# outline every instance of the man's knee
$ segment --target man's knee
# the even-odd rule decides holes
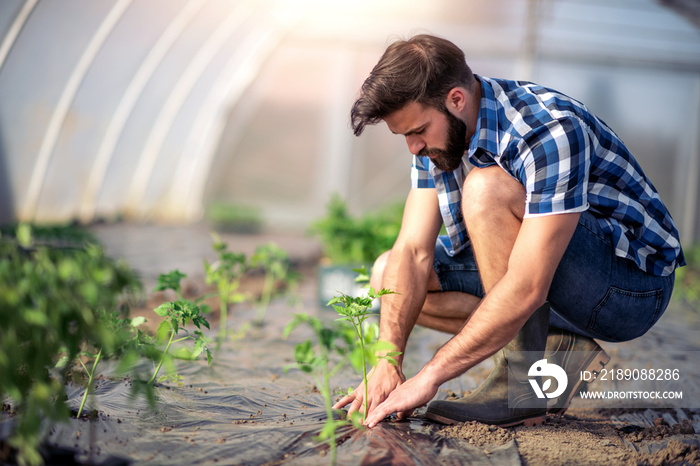
[[[464,218],[468,225],[471,220],[482,219],[486,216],[500,213],[505,209],[512,211],[517,217],[522,218],[524,214],[525,197],[525,189],[520,183],[504,171],[501,167],[495,165],[490,167],[472,169],[465,180],[462,192],[462,207]]]

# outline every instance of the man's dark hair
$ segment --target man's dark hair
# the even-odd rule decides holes
[[[443,110],[448,92],[455,87],[462,86],[470,91],[474,89],[475,78],[465,60],[464,52],[450,41],[430,35],[418,35],[406,40],[400,40],[393,43],[388,47],[363,84],[360,93],[351,110],[351,124],[355,135],[359,137],[366,125],[375,124],[390,114],[402,108],[410,102],[416,102]]]

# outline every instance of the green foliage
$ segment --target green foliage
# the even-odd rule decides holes
[[[74,230],[63,238],[59,227],[52,231],[38,229],[40,235],[34,236],[32,227],[21,223],[12,234],[4,230],[0,237],[0,381],[0,398],[4,400],[8,397],[16,404],[18,413],[16,428],[8,443],[19,451],[18,461],[23,464],[38,464],[42,461],[37,451],[41,436],[42,418],[61,422],[69,418],[64,388],[68,371],[67,366],[54,368],[62,355],[73,361],[86,344],[96,347],[113,349],[118,345],[117,338],[101,322],[94,310],[99,309],[115,309],[126,291],[139,288],[139,282],[133,271],[124,264],[107,258],[98,244]]]
[[[250,261],[250,265],[254,268],[258,267],[262,269],[264,276],[263,288],[260,297],[255,304],[258,309],[257,321],[260,325],[263,321],[269,304],[272,299],[286,293],[298,283],[300,276],[291,267],[288,255],[284,249],[274,243],[270,243],[257,247]]]
[[[334,193],[327,207],[327,212],[325,217],[313,223],[310,231],[320,237],[324,254],[333,264],[348,264],[371,263],[382,253],[392,248],[400,229],[403,213],[403,204],[396,204],[358,218],[352,216],[349,212],[345,201],[338,195]]]
[[[181,280],[188,276],[176,269],[165,274],[160,274],[157,281],[157,285],[155,286],[153,291],[160,291],[171,290],[175,292],[179,299],[184,299],[181,289]]]
[[[684,251],[687,265],[676,270],[674,290],[674,298],[681,300],[688,304],[695,312],[700,312],[700,244],[698,244]]]
[[[170,290],[174,292],[178,300],[187,301],[182,292],[181,280],[188,276],[176,269],[164,274],[160,274],[158,278],[157,283],[153,290],[154,291],[165,291]],[[194,305],[198,306],[203,314],[207,314],[211,312],[210,307],[203,301],[213,295],[205,294],[205,295],[198,297],[192,301]]]
[[[154,291],[160,291],[170,289],[176,292],[179,299],[175,301],[165,302],[153,310],[159,316],[164,318],[157,330],[157,341],[166,345],[152,376],[148,383],[153,383],[156,379],[161,368],[165,364],[168,369],[168,374],[158,379],[159,381],[173,376],[177,381],[178,376],[174,374],[174,358],[183,359],[195,359],[205,352],[207,359],[207,364],[211,363],[212,356],[208,346],[209,340],[202,332],[202,327],[210,328],[207,319],[201,315],[202,310],[199,304],[200,298],[194,302],[183,298],[181,291],[180,280],[187,275],[176,270],[160,275]],[[174,353],[169,352],[172,345],[186,340],[194,340],[193,350],[183,345]],[[185,327],[192,324],[198,329],[190,333]],[[182,337],[174,339],[181,332],[185,333]]]
[[[217,230],[239,233],[255,233],[260,231],[263,225],[263,220],[261,215],[259,209],[249,206],[234,204],[222,201],[211,202],[207,207],[205,216],[214,225]]]
[[[81,366],[88,378],[83,396],[76,417],[80,417],[93,387],[92,383],[99,363],[102,359],[120,359],[120,363],[116,370],[116,374],[124,374],[130,370],[131,362],[142,357],[156,359],[160,354],[156,348],[153,339],[147,334],[137,328],[147,321],[144,317],[138,317],[134,319],[123,318],[118,311],[108,312],[101,309],[95,313],[101,324],[113,337],[114,341],[112,346],[94,347],[89,347],[81,351],[76,359],[77,363]],[[155,397],[151,387],[143,384],[141,379],[137,377],[132,386],[137,393],[141,389],[153,406]],[[70,362],[66,355],[57,363],[56,367],[62,367]],[[91,368],[87,368],[91,363]]]
[[[330,380],[343,366],[346,362],[351,349],[347,345],[347,327],[336,322],[329,326],[324,325],[318,318],[299,313],[294,315],[293,319],[285,328],[283,332],[283,338],[287,338],[292,331],[302,324],[314,330],[315,342],[310,339],[296,345],[294,351],[295,365],[304,372],[312,375],[323,398],[327,416],[326,421],[317,439],[328,444],[331,451],[331,464],[335,463],[337,441],[335,433],[338,427],[348,424],[348,420],[335,419],[332,407]],[[332,362],[330,357],[335,353],[341,355],[342,359]]]
[[[0,226],[0,237],[13,238],[17,240],[28,247],[46,246],[63,249],[70,248],[82,248],[89,244],[99,245],[97,238],[88,231],[76,225],[71,224],[37,225],[32,225],[24,223]]]
[[[370,287],[364,296],[354,297],[341,293],[329,302],[338,313],[339,318],[329,325],[324,325],[318,318],[302,314],[296,314],[291,322],[284,329],[283,337],[287,338],[291,331],[303,324],[311,328],[315,336],[315,342],[310,339],[296,345],[294,351],[295,364],[301,371],[314,375],[316,384],[324,399],[327,415],[327,419],[317,440],[328,442],[331,450],[331,463],[335,463],[336,447],[336,433],[337,428],[350,422],[360,428],[367,411],[362,416],[357,413],[350,420],[334,419],[331,396],[330,379],[348,362],[363,375],[365,391],[364,400],[367,400],[367,383],[373,374],[368,374],[368,366],[375,366],[382,359],[396,365],[395,357],[401,354],[391,344],[378,340],[379,328],[377,324],[365,322],[371,315],[370,310],[374,299],[395,292],[384,289],[378,292]],[[358,269],[360,281],[367,277],[366,269]],[[334,353],[337,357],[334,364],[330,359]]]
[[[388,294],[395,294],[392,290],[383,289],[377,292],[370,286],[365,296],[356,297],[350,296],[343,293],[329,301],[328,305],[332,305],[340,317],[339,321],[348,322],[353,330],[355,345],[355,349],[350,354],[350,359],[355,369],[362,372],[365,392],[363,398],[366,405],[368,381],[374,373],[368,374],[368,367],[375,367],[380,360],[384,359],[394,365],[398,365],[395,358],[402,353],[395,351],[392,344],[378,340],[379,332],[378,324],[374,323],[367,325],[366,320],[372,315],[369,311],[374,300]],[[360,275],[367,275],[363,267]],[[367,412],[365,404],[363,422]]]
[[[204,263],[206,284],[215,284],[219,299],[220,313],[219,323],[220,327],[218,339],[219,344],[227,338],[227,324],[228,304],[241,303],[245,301],[249,298],[247,294],[239,291],[240,281],[243,276],[249,269],[249,265],[245,254],[230,252],[226,243],[222,242],[218,235],[214,233],[213,236],[214,241],[213,248],[216,252],[218,256],[218,260],[211,264],[205,260]]]

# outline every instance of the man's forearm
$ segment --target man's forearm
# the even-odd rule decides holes
[[[386,295],[382,299],[382,308],[380,322],[380,339],[394,344],[398,351],[404,352],[407,340],[417,320],[426,298],[428,278],[432,267],[434,251],[418,251],[409,247],[398,245],[392,250],[386,265],[382,287],[395,291],[399,294]],[[402,356],[398,359],[402,361]]]
[[[423,369],[424,374],[438,385],[460,375],[495,353],[509,342],[525,323],[530,316],[542,303],[537,294],[531,294],[522,286],[523,282],[514,278],[512,273],[505,276],[482,301],[462,330],[440,348],[433,358]]]

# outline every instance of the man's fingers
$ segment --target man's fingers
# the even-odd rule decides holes
[[[369,428],[373,428],[377,424],[383,420],[386,416],[394,412],[393,408],[389,407],[387,402],[385,401],[372,410],[370,414],[365,421],[364,425]]]
[[[346,395],[334,405],[333,405],[332,409],[340,409],[344,407],[355,400],[355,397],[352,395]]]
[[[355,412],[359,411],[362,412],[363,405],[361,401],[357,399],[355,399],[350,406],[348,410],[348,416]]]
[[[389,396],[386,400],[378,404],[371,410],[364,423],[364,425],[370,428],[374,427],[378,423],[382,421],[387,416],[392,413],[396,411],[393,401],[393,397]]]

